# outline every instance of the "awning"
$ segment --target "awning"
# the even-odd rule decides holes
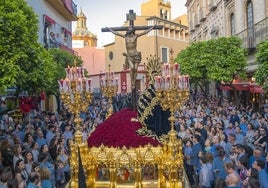
[[[50,17],[48,15],[44,14],[44,20],[49,23],[53,25],[54,24],[57,22],[55,21]]]
[[[220,88],[222,90],[235,90],[233,89],[240,91],[245,91],[250,90],[248,88],[248,84],[233,84],[231,85],[221,85]]]
[[[252,93],[264,93],[264,91],[262,87],[257,85],[249,85],[249,91]]]
[[[233,84],[233,86],[234,86],[236,90],[243,91],[248,91],[249,89],[249,84],[248,84],[242,83],[244,84]]]
[[[64,0],[64,5],[69,12],[73,14],[73,9],[72,2],[73,4],[72,0]]]
[[[234,90],[228,85],[221,85],[220,88],[222,90]]]
[[[221,85],[220,88],[222,90],[232,90],[236,89],[234,90],[241,91],[248,91],[252,93],[264,93],[264,91],[262,87],[261,86],[250,83],[246,83],[245,82],[241,83],[236,83],[231,85],[233,86],[227,85]],[[234,89],[233,88],[234,86]]]

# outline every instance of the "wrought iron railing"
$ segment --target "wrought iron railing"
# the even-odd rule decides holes
[[[267,17],[254,25],[254,27],[248,28],[237,34],[235,35],[238,37],[242,40],[242,45],[244,48],[253,49],[261,42],[268,39],[268,17]]]

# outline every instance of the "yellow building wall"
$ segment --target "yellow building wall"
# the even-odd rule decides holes
[[[181,40],[176,40],[168,37],[169,29],[162,29],[159,31],[154,30],[147,34],[142,36],[137,39],[137,50],[142,53],[142,63],[146,62],[146,58],[152,55],[156,55],[161,58],[161,47],[165,47],[169,49],[173,49],[175,57],[180,51],[188,46],[188,41],[189,37],[184,37],[186,38],[181,37]],[[125,61],[125,56],[122,56],[123,52],[126,52],[125,39],[119,36],[115,36],[115,42],[105,46],[105,54],[106,70],[108,70],[108,65],[111,64],[111,69],[115,71],[123,71],[123,65]],[[137,16],[135,22],[135,26],[147,26],[147,22],[146,17]],[[113,51],[113,58],[111,61],[109,58],[109,53]],[[175,30],[174,29],[171,35],[174,35]],[[125,34],[126,31],[122,31],[122,34]],[[161,35],[156,35],[156,33],[160,33]],[[165,36],[160,36],[164,33],[165,33]],[[142,30],[135,33],[143,32]],[[128,26],[127,22],[124,26]]]
[[[170,21],[171,15],[171,7],[170,2],[165,2],[162,0],[149,0],[141,4],[141,16],[155,16],[160,17],[160,9],[161,9],[168,12],[168,17]]]

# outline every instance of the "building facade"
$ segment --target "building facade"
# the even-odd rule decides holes
[[[159,57],[162,63],[169,62],[171,48],[174,52],[174,54],[179,54],[177,53],[188,46],[189,38],[189,31],[187,23],[187,16],[183,15],[179,17],[172,20],[171,17],[171,4],[169,1],[157,0],[149,0],[141,4],[141,15],[138,15],[134,21],[134,26],[145,26],[162,25],[163,27],[162,29],[150,31],[148,34],[142,36],[137,39],[137,50],[141,52],[142,56],[142,60],[139,67],[138,72],[137,78],[136,85],[137,90],[143,91],[146,86],[146,73],[144,69],[144,64],[147,58],[155,55]],[[118,78],[119,82],[119,88],[118,92],[122,93],[126,93],[131,92],[130,78],[130,74],[129,70],[124,69],[125,58],[122,54],[126,52],[125,39],[119,36],[115,36],[115,42],[105,45],[105,70],[108,70],[108,66],[111,65],[111,68],[115,73]],[[127,22],[122,27],[127,27],[131,23]],[[143,32],[138,30],[137,29],[136,33]],[[122,31],[123,35],[127,31]],[[118,27],[116,26],[106,26],[109,27]]]
[[[80,14],[79,12],[78,19],[76,25],[76,27],[73,33],[73,38],[72,42],[73,44],[73,48],[81,58],[84,61],[83,66],[87,71],[91,78],[91,80],[92,92],[96,93],[100,93],[100,77],[105,71],[105,51],[103,47],[97,47],[97,36],[90,32],[87,27],[87,17],[86,17],[81,9]]]
[[[97,36],[90,32],[87,27],[87,18],[81,9],[80,13],[78,15],[77,25],[76,26],[75,31],[73,31],[72,40],[74,49],[75,48],[79,47],[81,48],[87,46],[92,47],[96,47],[97,45]]]
[[[38,17],[39,23],[39,32],[38,34],[39,38],[39,42],[46,48],[60,48],[67,51],[71,53],[76,53],[72,49],[72,21],[77,21],[77,8],[75,3],[71,0],[40,0],[37,4],[36,0],[26,0],[29,6],[31,6]]]
[[[27,4],[32,7],[33,11],[35,12],[38,17],[39,23],[38,39],[39,43],[43,45],[46,49],[53,48],[59,48],[68,51],[69,53],[76,54],[76,53],[72,48],[72,21],[77,21],[77,8],[75,3],[71,0],[39,0],[38,2],[35,0],[26,0]],[[57,104],[55,96],[52,95],[45,98],[47,99],[41,101],[41,111],[46,109],[53,112],[57,111]]]
[[[190,42],[207,40],[219,37],[236,36],[242,40],[242,46],[248,50],[248,55],[247,59],[248,63],[247,70],[249,82],[241,82],[240,84],[245,86],[254,83],[253,74],[257,67],[257,64],[255,56],[257,46],[260,42],[268,39],[268,0],[187,0],[186,4],[189,22],[190,34]],[[247,87],[248,89],[241,91],[254,98],[254,97],[263,91],[257,86],[255,87]],[[213,87],[209,89],[211,90],[213,95],[215,90]]]

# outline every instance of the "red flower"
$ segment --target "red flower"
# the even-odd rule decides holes
[[[128,147],[126,148],[144,146],[148,144],[150,144],[153,146],[157,146],[161,144],[156,140],[155,140],[150,137],[145,137],[137,135],[135,131],[141,128],[141,124],[138,122],[131,122],[131,118],[133,118],[137,117],[137,112],[129,109],[124,109],[112,115],[112,116],[97,127],[95,131],[92,133],[88,139],[88,146],[90,147],[94,147],[92,146],[98,147],[102,144],[109,147],[118,147],[122,148],[124,146]]]

